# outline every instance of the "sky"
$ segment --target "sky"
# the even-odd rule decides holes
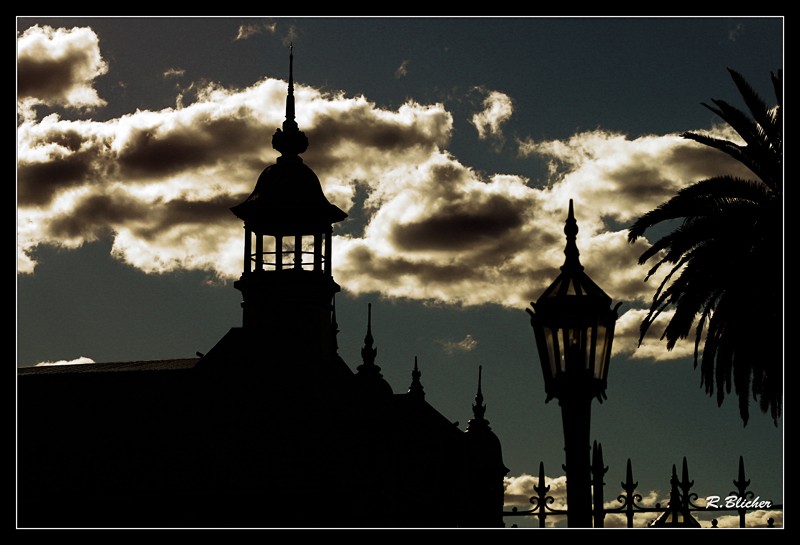
[[[723,155],[680,137],[685,130],[735,138],[702,103],[721,98],[743,108],[727,68],[739,71],[768,103],[774,101],[769,74],[783,67],[783,17],[314,17],[78,18],[17,17],[17,277],[17,366],[188,358],[207,351],[232,327],[241,326],[240,293],[232,287],[242,270],[243,227],[229,209],[250,194],[260,172],[277,158],[270,139],[285,117],[289,44],[293,45],[297,122],[311,142],[302,159],[318,174],[327,198],[350,215],[334,229],[332,272],[343,291],[336,298],[340,353],[353,370],[359,365],[369,302],[379,367],[396,394],[407,390],[416,356],[428,402],[463,429],[471,415],[480,365],[488,421],[501,441],[507,468],[507,507],[525,508],[541,460],[558,505],[564,493],[562,424],[556,400],[545,405],[543,379],[526,307],[554,280],[564,260],[564,223],[570,198],[574,203],[581,262],[590,276],[620,307],[606,401],[593,403],[592,438],[602,444],[606,466],[606,501],[613,506],[629,457],[645,504],[667,503],[671,470],[686,457],[698,497],[729,494],[742,455],[752,489],[762,500],[783,503],[783,418],[776,424],[753,405],[749,424],[742,426],[734,397],[720,406],[702,390],[689,343],[667,351],[658,328],[638,347],[638,329],[660,277],[645,280],[648,267],[636,264],[649,240],[627,243],[627,226],[688,184],[721,173],[750,177],[751,173]],[[703,523],[735,524],[731,513],[702,514]],[[781,512],[758,512],[748,520],[757,525],[772,516],[782,525]],[[507,525],[532,526],[531,520],[507,519]]]

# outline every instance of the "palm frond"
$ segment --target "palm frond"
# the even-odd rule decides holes
[[[655,290],[647,313],[640,325],[640,344],[659,316],[669,309],[674,311],[661,336],[670,351],[679,340],[688,338],[694,326],[694,366],[700,368],[701,387],[720,404],[735,390],[740,416],[745,426],[749,419],[750,397],[757,399],[760,409],[771,414],[776,424],[782,405],[782,248],[782,72],[771,76],[778,103],[773,109],[767,106],[740,74],[729,71],[751,115],[721,100],[712,100],[713,106],[703,104],[731,126],[745,141],[744,145],[694,132],[683,133],[683,137],[725,153],[752,171],[756,178],[746,179],[721,175],[694,183],[680,190],[670,199],[639,217],[628,229],[628,241],[632,243],[644,236],[649,229],[670,222],[680,222],[650,245],[639,257],[640,265],[654,260],[647,273],[647,280],[664,267],[669,269]]]
[[[764,135],[767,142],[772,142],[776,140],[780,140],[782,135],[782,126],[776,123],[776,119],[774,114],[775,110],[774,106],[769,106],[759,95],[745,78],[740,73],[728,67],[728,72],[733,80],[748,109]],[[781,95],[776,92],[776,97],[779,106],[781,102]]]

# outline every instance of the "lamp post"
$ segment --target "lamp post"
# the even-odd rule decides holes
[[[604,398],[613,337],[619,304],[610,309],[611,298],[589,278],[580,262],[576,239],[578,229],[573,210],[573,203],[571,199],[564,231],[566,235],[565,261],[557,278],[527,310],[530,316],[543,372],[547,402],[554,398],[558,399],[562,412],[566,462],[568,527],[592,527],[592,497],[590,471],[590,424],[592,399],[597,398],[601,403]]]

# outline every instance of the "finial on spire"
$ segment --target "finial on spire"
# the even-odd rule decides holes
[[[295,120],[295,104],[293,74],[293,43],[290,44],[288,89],[286,103],[285,119],[282,125],[282,129],[277,129],[272,140],[273,148],[280,152],[284,156],[296,156],[304,152],[308,147],[308,140],[304,133],[300,131]]]
[[[486,408],[484,402],[484,398],[482,394],[481,386],[482,378],[482,366],[479,366],[479,370],[478,385],[477,392],[475,398],[475,403],[472,408],[473,408],[473,413],[476,419],[482,420],[484,416]]]
[[[474,418],[469,420],[466,431],[469,432],[475,432],[480,429],[485,430],[489,430],[488,422],[484,417],[486,409],[482,392],[482,366],[479,366],[479,371],[477,392],[475,398],[475,403],[472,407]]]
[[[425,394],[420,380],[421,374],[418,367],[417,356],[415,356],[414,361],[414,368],[412,372],[412,381],[410,386],[408,390],[408,394],[421,399],[424,399]]]
[[[371,302],[368,305],[368,317],[367,332],[364,339],[364,346],[361,350],[362,357],[364,366],[374,366],[377,353],[377,349],[373,347],[374,340],[372,335],[371,326]]]
[[[577,224],[574,214],[573,201],[574,200],[570,199],[567,219],[565,223],[564,231],[567,241],[564,253],[566,257],[564,264],[561,268],[562,272],[567,269],[576,270],[584,270],[580,262],[579,257],[580,253],[577,247],[576,241],[576,237],[579,230]]]
[[[284,132],[290,128],[298,129],[295,120],[295,107],[294,96],[293,73],[293,43],[290,43],[289,67],[288,90],[286,105],[286,118],[283,124]]]

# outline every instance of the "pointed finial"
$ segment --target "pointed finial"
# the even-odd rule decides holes
[[[683,456],[682,466],[682,470],[681,487],[688,490],[690,488],[694,485],[694,482],[689,480],[688,465],[687,458]]]
[[[546,500],[546,495],[550,489],[550,485],[546,485],[544,466],[541,460],[539,466],[538,478],[538,482],[534,486],[534,490],[537,494],[539,499],[539,505],[543,505]],[[531,502],[533,502],[533,498],[531,498]]]
[[[485,415],[486,407],[484,403],[484,398],[482,394],[481,386],[482,378],[482,366],[479,366],[479,370],[478,385],[477,392],[475,398],[475,403],[472,408],[475,419],[483,420]]]
[[[638,486],[638,482],[634,482],[633,478],[631,458],[627,458],[626,475],[626,481],[620,484],[629,496],[633,493]]]
[[[415,356],[414,361],[414,368],[412,372],[412,381],[410,386],[408,390],[408,394],[419,398],[424,399],[425,394],[420,380],[421,374],[419,370],[418,365],[417,356]]]
[[[375,360],[377,353],[377,349],[373,347],[374,340],[372,335],[371,326],[371,303],[368,304],[368,317],[367,332],[364,339],[364,346],[361,351],[364,366],[371,366],[375,365]]]
[[[567,269],[574,270],[584,270],[580,262],[579,257],[580,254],[576,242],[576,237],[579,230],[577,224],[574,214],[573,200],[570,199],[567,219],[565,223],[564,231],[567,241],[564,253],[566,257],[564,264],[561,268],[562,272]]]
[[[304,133],[300,131],[295,120],[295,104],[293,74],[293,44],[290,44],[288,89],[286,103],[285,119],[282,125],[282,129],[277,129],[272,139],[273,148],[278,151],[284,156],[296,156],[304,152],[308,147],[308,140]]]
[[[297,125],[295,121],[295,107],[294,96],[293,73],[293,43],[290,43],[289,67],[288,90],[286,105],[286,118],[283,124],[284,131],[290,126],[296,129]]]
[[[737,480],[734,480],[733,483],[737,488],[739,492],[740,496],[744,496],[744,492],[745,492],[750,483],[750,480],[746,479],[745,472],[743,457],[741,455],[739,459],[738,476]]]
[[[466,431],[469,432],[475,432],[479,430],[490,430],[488,421],[484,418],[486,407],[484,403],[484,399],[481,388],[482,376],[482,366],[479,366],[478,386],[475,398],[475,403],[472,407],[474,418],[469,420]]]

